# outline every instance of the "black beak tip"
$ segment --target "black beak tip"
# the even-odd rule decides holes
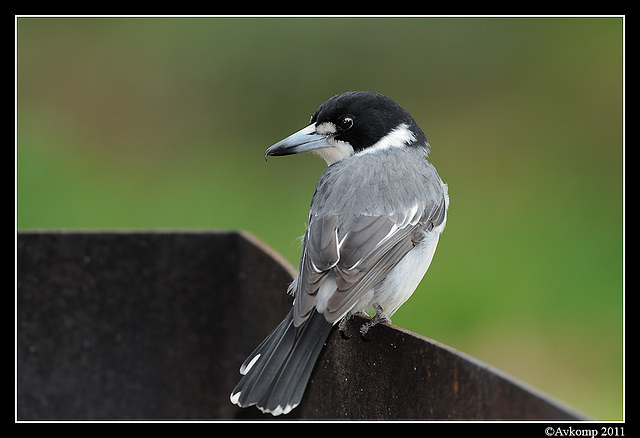
[[[274,150],[274,149],[272,146],[265,151],[265,156],[264,154],[265,161],[268,161],[268,159],[270,156],[274,156],[279,155],[278,150]]]

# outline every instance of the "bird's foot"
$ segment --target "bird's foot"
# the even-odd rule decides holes
[[[351,336],[351,334],[347,333],[347,324],[348,320],[352,317],[351,316],[350,314],[345,316],[339,321],[338,325],[338,329],[343,339],[349,339]]]
[[[360,329],[360,333],[364,340],[371,340],[372,338],[366,336],[371,328],[379,323],[389,323],[391,322],[390,318],[385,315],[382,307],[378,304],[374,304],[375,315],[372,317],[370,321],[362,325]]]

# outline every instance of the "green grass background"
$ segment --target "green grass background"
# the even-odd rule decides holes
[[[431,268],[416,293],[394,317],[394,323],[469,353],[601,421],[623,418],[623,20],[617,18],[24,18],[17,19],[17,229],[240,229],[252,232],[296,266],[310,198],[325,162],[311,155],[273,158],[266,164],[263,157],[266,147],[307,124],[316,107],[331,95],[348,90],[374,90],[391,96],[412,113],[432,143],[431,159],[448,185],[451,201],[448,223]]]

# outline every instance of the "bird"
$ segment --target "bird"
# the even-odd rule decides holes
[[[265,158],[313,151],[328,163],[317,183],[312,197],[297,275],[287,289],[293,297],[292,307],[283,320],[254,350],[240,367],[241,378],[231,393],[229,401],[241,407],[255,406],[263,412],[276,416],[288,413],[300,403],[316,361],[332,328],[337,324],[341,333],[346,331],[346,322],[352,315],[367,312],[374,315],[359,330],[363,337],[378,323],[389,323],[391,317],[413,293],[427,271],[446,223],[449,202],[448,187],[428,159],[430,146],[424,133],[410,114],[391,97],[372,91],[349,91],[332,96],[318,107],[307,126],[266,149]]]

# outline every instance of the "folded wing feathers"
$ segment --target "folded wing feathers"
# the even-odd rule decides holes
[[[331,322],[335,323],[351,310],[363,295],[385,278],[388,273],[414,245],[423,232],[433,227],[429,222],[433,219],[434,212],[427,213],[423,204],[416,202],[409,210],[382,216],[365,215],[357,217],[353,222],[346,233],[339,230],[338,216],[328,215],[317,219],[309,226],[305,239],[305,253],[301,258],[300,272],[295,293],[295,310],[294,321],[297,326],[304,321],[315,307],[317,292],[330,271],[335,273],[336,290],[328,301],[325,317]]]

